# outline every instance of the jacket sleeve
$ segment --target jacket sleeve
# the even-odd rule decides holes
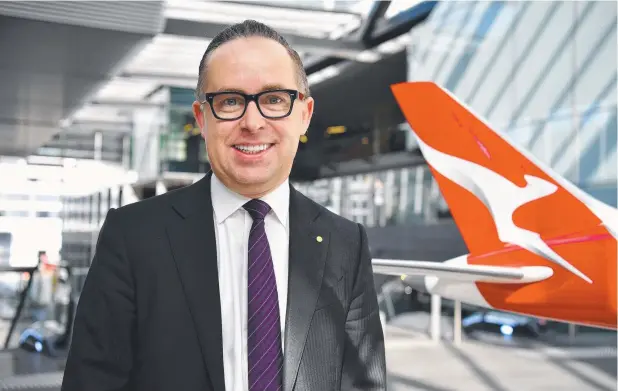
[[[72,340],[63,377],[62,391],[118,391],[131,389],[129,383],[132,369],[135,341],[134,333],[135,321],[134,282],[123,238],[121,221],[118,221],[118,211],[110,209],[100,231],[92,263],[79,299],[74,322]]]
[[[386,390],[386,371],[384,337],[379,314],[378,304],[373,275],[371,254],[369,249],[368,240],[365,228],[359,224],[360,242],[359,257],[353,291],[352,301],[347,315],[346,324],[347,339],[345,347],[341,391],[382,391]]]

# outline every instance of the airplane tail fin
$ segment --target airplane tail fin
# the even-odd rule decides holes
[[[537,284],[544,287],[543,294],[565,286],[592,289],[616,306],[616,210],[591,197],[504,136],[494,131],[483,119],[450,93],[433,82],[408,82],[392,85],[392,91],[418,142],[425,158],[469,250],[468,263],[477,265],[522,267],[527,266],[548,266],[554,270],[554,276]],[[511,301],[514,287],[501,285],[498,289],[503,301],[509,293]]]

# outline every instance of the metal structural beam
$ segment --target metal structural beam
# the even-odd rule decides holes
[[[321,39],[291,34],[284,34],[285,37],[294,48],[300,51],[308,51],[324,55],[353,60],[356,60],[360,53],[366,49],[363,43],[352,41]],[[166,20],[166,25],[163,34],[191,37],[206,38],[214,38],[219,32],[227,27],[227,25],[218,23],[204,22],[170,18]]]
[[[426,19],[437,4],[437,1],[424,1],[397,15],[389,19],[381,19],[376,22],[374,29],[371,34],[371,38],[368,39],[367,43],[371,48],[406,33],[414,27]]]
[[[374,4],[369,14],[362,24],[358,30],[358,35],[362,43],[367,43],[369,42],[375,28],[377,21],[383,18],[387,10],[391,4],[391,1],[379,1]]]
[[[160,81],[161,80],[171,80],[184,83],[196,83],[198,78],[197,79],[197,74],[194,76],[174,74],[175,73],[156,73],[134,72],[124,72],[119,75],[121,78],[132,79]]]
[[[64,131],[77,133],[82,132],[102,131],[117,132],[121,133],[124,132],[130,132],[133,128],[133,123],[126,121],[104,121],[100,120],[78,119],[79,120],[72,121],[70,125],[64,129]]]
[[[437,3],[437,1],[426,1],[416,5],[396,16],[390,19],[376,18],[373,26],[360,26],[368,29],[372,28],[368,31],[367,42],[363,45],[370,49],[382,43],[406,33],[418,24],[424,21],[429,15]],[[307,61],[305,67],[307,74],[315,73],[332,65],[336,65],[346,60],[342,58],[330,55],[321,57],[319,56],[314,57]],[[375,11],[379,12],[378,6],[376,6]]]
[[[392,169],[398,169],[406,167],[414,167],[427,164],[424,157],[412,151],[406,151],[404,152],[399,152],[382,155],[369,159],[355,159],[343,162],[332,162],[327,165],[320,166],[320,178],[328,178],[364,174],[377,171],[382,171]]]
[[[305,64],[305,70],[308,76],[326,68],[332,65],[336,65],[341,63],[346,60],[338,57],[328,56],[316,56],[307,60]]]
[[[102,100],[96,100],[89,103],[90,105],[105,106],[116,107],[124,109],[142,108],[157,107],[161,107],[165,106],[161,103],[157,103],[144,101],[120,100],[109,100],[106,99]]]

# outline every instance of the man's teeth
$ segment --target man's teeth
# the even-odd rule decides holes
[[[234,147],[239,150],[246,153],[258,153],[265,150],[269,147],[270,147],[270,144],[263,144],[259,145],[235,145]]]

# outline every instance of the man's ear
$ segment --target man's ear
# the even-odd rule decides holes
[[[192,105],[192,108],[193,114],[197,124],[202,132],[204,131],[205,125],[205,121],[203,113],[203,106],[200,102],[196,101],[194,101]]]
[[[311,97],[307,97],[305,100],[305,107],[302,114],[302,118],[304,130],[303,135],[307,132],[309,126],[313,115],[314,109],[314,99]]]

